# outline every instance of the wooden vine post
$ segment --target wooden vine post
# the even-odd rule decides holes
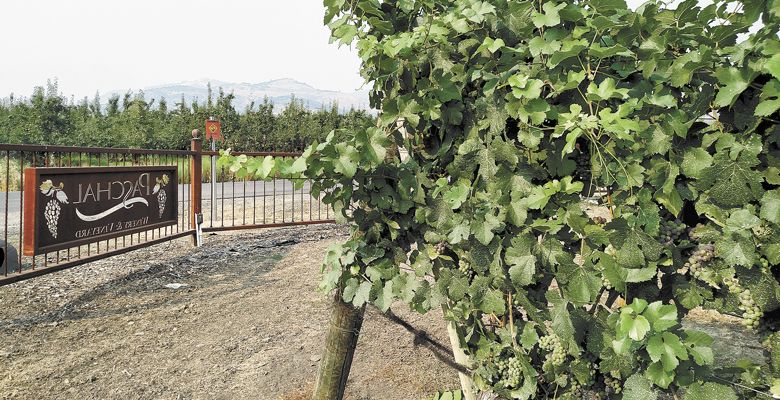
[[[325,347],[319,368],[313,396],[313,400],[339,400],[343,398],[347,381],[364,316],[365,306],[356,308],[342,300],[340,291],[337,291],[333,299],[330,322],[327,332]]]

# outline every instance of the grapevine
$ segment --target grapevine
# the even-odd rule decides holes
[[[682,327],[682,318],[699,306],[733,314],[738,309],[750,327],[780,304],[780,287],[774,274],[780,261],[780,194],[778,122],[780,118],[780,11],[775,2],[732,2],[716,0],[712,8],[687,0],[678,6],[654,0],[633,11],[620,1],[530,1],[432,0],[388,2],[326,0],[326,19],[335,41],[357,48],[363,63],[360,71],[371,85],[372,105],[380,111],[377,124],[355,131],[338,130],[312,146],[297,160],[224,157],[232,168],[262,179],[288,174],[311,179],[314,196],[322,194],[339,219],[350,224],[353,235],[326,255],[321,289],[340,293],[340,300],[358,307],[371,302],[386,311],[396,299],[423,313],[438,308],[459,328],[457,344],[476,367],[471,374],[475,389],[521,399],[570,398],[587,390],[648,396],[712,390],[729,399],[738,394],[720,380],[714,358],[711,337]],[[739,384],[767,393],[780,372],[772,367],[765,378]],[[507,375],[509,364],[495,349],[511,349],[520,366]],[[602,307],[602,299],[616,299],[613,307]],[[738,279],[738,287],[725,284],[730,275]]]

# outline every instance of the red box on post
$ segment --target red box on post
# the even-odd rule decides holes
[[[220,140],[222,139],[221,132],[221,126],[219,121],[213,120],[207,120],[205,125],[206,139]]]

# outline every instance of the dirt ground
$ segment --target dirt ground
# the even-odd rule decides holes
[[[328,322],[328,297],[316,289],[319,278],[319,266],[328,245],[342,239],[345,232],[333,225],[207,235],[204,246],[195,250],[186,238],[0,288],[0,399],[306,399],[311,392]],[[348,399],[420,399],[441,389],[458,387],[456,371],[448,367],[408,331],[370,308],[366,316],[348,386]],[[399,303],[392,308],[397,315],[445,346],[449,347],[441,314],[420,316]]]
[[[329,297],[316,290],[319,279],[319,266],[328,245],[343,240],[346,232],[334,224],[208,235],[202,248],[194,248],[186,238],[0,288],[0,399],[263,399],[304,400],[311,393],[328,322]],[[368,308],[347,390],[348,400],[390,399],[421,399],[441,389],[458,388],[457,373],[445,364],[449,344],[440,312],[422,316],[410,311],[402,304],[393,306],[394,313],[441,346],[438,350],[372,308]],[[765,363],[765,354],[755,335],[739,326],[738,319],[698,310],[684,320],[685,327],[702,330],[715,337],[716,364],[728,365],[742,358]]]

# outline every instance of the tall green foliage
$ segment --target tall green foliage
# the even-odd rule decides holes
[[[736,393],[723,380],[740,380],[744,396],[780,389],[777,368],[713,366],[712,338],[703,333],[683,330],[680,321],[692,308],[703,307],[742,317],[747,328],[759,328],[771,349],[778,349],[778,335],[770,335],[762,316],[780,308],[780,174],[780,113],[780,1],[718,1],[704,8],[689,0],[673,8],[652,0],[631,11],[622,0],[549,1],[403,0],[394,2],[325,0],[326,20],[335,40],[357,46],[365,79],[373,84],[372,101],[381,111],[379,128],[330,135],[294,162],[225,157],[233,169],[263,177],[274,168],[316,179],[313,191],[327,191],[326,199],[353,228],[352,238],[327,252],[322,289],[339,290],[344,300],[358,306],[370,302],[385,310],[398,298],[422,313],[445,304],[446,318],[458,324],[463,347],[473,359],[475,384],[509,398],[576,398],[584,387],[628,399],[655,399],[660,391],[684,390],[685,399],[736,399]],[[398,157],[397,146],[409,151],[409,159]],[[611,300],[620,295],[625,305],[610,306]],[[582,199],[594,196],[599,204],[589,206]]]
[[[328,132],[340,126],[356,128],[373,121],[374,117],[362,110],[352,110],[339,114],[337,105],[314,111],[307,109],[300,100],[294,100],[278,115],[274,114],[274,108],[267,98],[257,107],[253,105],[239,113],[233,105],[234,95],[219,89],[216,98],[211,94],[203,104],[186,104],[183,99],[171,106],[165,99],[148,101],[142,92],[110,97],[104,109],[97,94],[91,101],[85,98],[78,102],[68,101],[59,94],[56,83],[49,82],[46,89],[37,87],[29,100],[21,101],[12,97],[7,102],[0,102],[0,142],[11,143],[164,149],[184,149],[189,147],[190,133],[194,128],[202,128],[205,120],[212,116],[221,119],[225,141],[223,146],[250,151],[300,151],[313,141],[321,139]]]

